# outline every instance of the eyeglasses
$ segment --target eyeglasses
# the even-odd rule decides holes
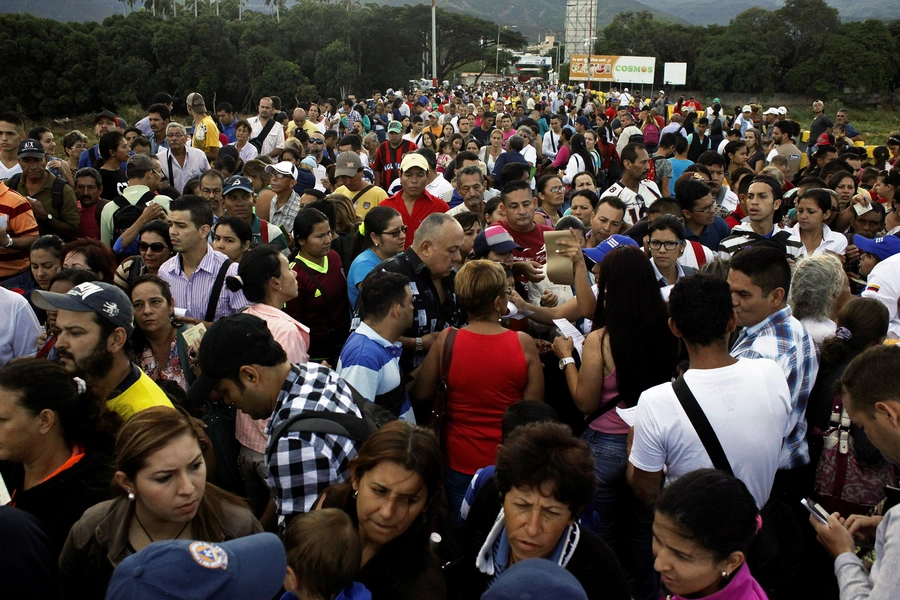
[[[679,241],[672,241],[650,240],[649,243],[650,248],[654,250],[658,250],[663,247],[668,251],[673,251],[683,242]]]
[[[691,209],[691,212],[706,213],[710,213],[715,212],[715,204],[710,204],[710,205],[703,208],[697,209]]]
[[[314,139],[310,138],[309,141],[310,144],[324,144],[324,139]]]
[[[402,234],[406,234],[408,227],[402,224],[398,229],[390,231],[386,231],[381,235],[389,235],[393,237],[398,237]]]
[[[167,247],[164,243],[160,242],[147,243],[145,242],[139,242],[139,248],[140,252],[145,252],[149,250],[155,253],[160,253],[164,251]]]
[[[558,193],[564,190],[564,186],[555,186],[550,188],[549,187],[549,192],[554,193]]]

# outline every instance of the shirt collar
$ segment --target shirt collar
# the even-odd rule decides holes
[[[428,271],[427,267],[417,254],[411,246],[405,253],[409,262],[413,269],[413,272],[417,275],[421,274],[424,271]]]
[[[356,329],[356,333],[362,335],[384,347],[395,358],[399,358],[402,353],[402,344],[399,342],[392,343],[384,338],[373,329],[363,320]]]
[[[664,286],[673,285],[675,282],[669,283],[661,273],[656,265],[652,257],[650,261],[653,268],[657,282]],[[676,260],[676,268],[677,278],[679,279],[684,276],[684,272],[682,267]]]
[[[790,306],[786,306],[786,307],[769,315],[769,316],[756,324],[745,328],[743,332],[743,336],[754,336],[764,329],[772,327],[775,324],[786,320],[793,315]]]

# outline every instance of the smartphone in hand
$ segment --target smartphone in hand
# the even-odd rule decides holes
[[[829,514],[820,505],[810,498],[801,499],[801,503],[810,513],[812,515],[823,524],[827,525]]]

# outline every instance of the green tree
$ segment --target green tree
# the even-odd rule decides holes
[[[348,45],[342,40],[335,40],[318,53],[316,59],[316,65],[315,79],[321,91],[328,95],[337,95],[342,98],[353,88],[356,76],[356,69],[354,69],[354,57]]]

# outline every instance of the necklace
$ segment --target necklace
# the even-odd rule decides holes
[[[149,533],[143,525],[135,509],[134,516],[138,523],[141,529],[145,535],[152,544],[155,540],[151,537]],[[171,538],[174,540],[179,538],[186,529],[190,522],[189,520],[174,538]]]

